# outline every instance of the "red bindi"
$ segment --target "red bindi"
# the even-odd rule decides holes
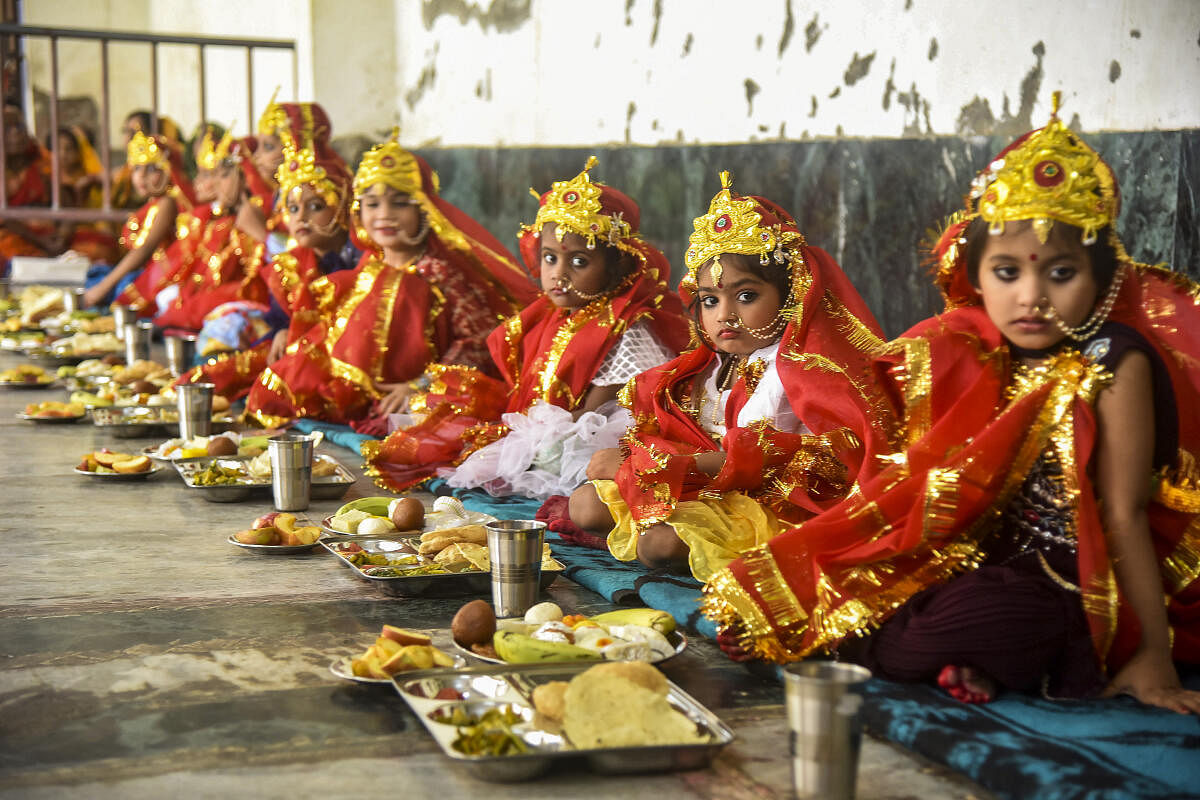
[[[1037,258],[1037,254],[1031,254],[1029,258],[1030,261],[1036,262],[1038,257]]]

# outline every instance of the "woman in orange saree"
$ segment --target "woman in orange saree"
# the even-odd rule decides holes
[[[1200,713],[1200,694],[1182,689],[1172,660],[1200,662],[1200,468],[1200,419],[1175,409],[1193,409],[1200,398],[1200,287],[1178,274],[1132,261],[1114,231],[1120,195],[1111,168],[1054,115],[1047,125],[1016,140],[978,176],[963,212],[955,216],[934,248],[937,275],[948,309],[879,350],[876,373],[896,412],[895,451],[877,463],[842,504],[751,551],[707,582],[704,609],[723,627],[722,641],[731,654],[783,662],[830,650],[897,680],[934,680],[965,702],[984,702],[1003,688],[1069,697],[1125,692],[1148,704]]]
[[[3,116],[6,160],[6,184],[5,189],[8,207],[49,205],[50,200],[49,176],[51,172],[50,154],[29,134],[21,108],[5,103]],[[43,257],[58,254],[63,247],[64,238],[52,222],[36,220],[7,220],[0,223],[0,256],[5,264],[15,256]]]
[[[534,302],[490,333],[487,344],[503,380],[492,379],[475,367],[431,365],[429,391],[414,398],[409,409],[425,416],[420,423],[391,433],[381,444],[368,443],[364,449],[369,472],[385,488],[401,491],[445,471],[451,486],[484,487],[496,495],[516,493],[539,497],[568,493],[581,482],[583,470],[595,449],[615,446],[630,417],[613,402],[619,389],[633,375],[670,359],[686,344],[688,333],[680,302],[666,287],[669,265],[663,254],[639,236],[639,206],[618,189],[590,180],[594,157],[574,180],[557,181],[541,198],[536,220],[521,232],[521,251],[529,268],[540,278],[543,291]]]
[[[485,338],[498,322],[514,312],[513,296],[530,292],[524,274],[500,244],[478,224],[439,196],[436,177],[426,161],[401,147],[394,136],[365,155],[355,175],[354,235],[369,248],[356,269],[330,274],[296,289],[285,354],[264,371],[247,398],[247,412],[269,426],[302,416],[341,424],[361,419],[380,409],[385,413],[405,403],[417,387],[410,385],[433,363],[459,363],[483,367],[489,362]]]

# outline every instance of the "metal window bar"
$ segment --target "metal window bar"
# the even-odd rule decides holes
[[[245,49],[247,78],[246,91],[249,120],[253,120],[253,56],[256,49],[286,50],[291,52],[293,93],[297,90],[298,66],[295,42],[290,40],[171,35],[22,25],[0,22],[0,43],[7,42],[10,36],[15,42],[29,36],[49,39],[50,53],[50,74],[49,121],[51,149],[51,205],[45,206],[9,207],[7,199],[7,158],[4,136],[0,134],[0,219],[48,219],[71,222],[124,221],[130,213],[130,209],[113,209],[111,205],[111,150],[109,138],[110,112],[109,67],[109,44],[113,42],[149,44],[151,48],[152,132],[158,133],[158,45],[163,44],[195,45],[198,49],[200,120],[207,120],[206,85],[207,47],[236,47]],[[99,209],[61,207],[58,153],[58,43],[60,39],[100,41],[101,102],[99,132],[102,166],[103,206]],[[17,53],[8,53],[5,45],[1,54],[23,59],[23,46],[17,45]]]

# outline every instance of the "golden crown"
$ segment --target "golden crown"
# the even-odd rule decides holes
[[[787,263],[804,243],[802,235],[794,231],[784,231],[780,225],[764,226],[755,200],[735,195],[731,190],[732,174],[724,170],[720,173],[721,189],[712,199],[707,213],[693,220],[694,231],[689,238],[689,246],[685,254],[686,275],[681,281],[681,288],[694,291],[697,285],[699,269],[712,259],[712,277],[715,283],[720,283],[722,271],[719,256],[726,253],[758,256],[761,263],[766,264],[773,258],[779,264]]]
[[[155,166],[165,171],[169,170],[169,156],[165,149],[152,137],[137,130],[131,138],[127,147],[127,161],[130,166],[146,165]]]
[[[281,197],[286,198],[294,191],[305,185],[311,185],[329,201],[336,206],[335,200],[341,197],[342,189],[330,177],[324,167],[317,164],[314,149],[306,147],[297,149],[285,144],[283,150],[284,160],[276,172],[276,180],[279,186]]]
[[[1007,221],[1033,220],[1036,233],[1044,243],[1055,220],[1081,228],[1085,245],[1094,242],[1098,231],[1116,220],[1118,206],[1114,180],[1110,169],[1095,151],[1075,135],[1057,116],[1061,94],[1054,91],[1052,98],[1052,110],[1050,122],[992,162],[974,181],[968,201],[968,210],[972,200],[976,201],[979,216],[988,221],[990,231],[1001,234]]]
[[[394,127],[390,139],[373,147],[363,156],[354,178],[353,188],[356,195],[361,195],[374,185],[385,184],[415,199],[422,193],[422,189],[419,163],[414,155],[400,146],[398,141],[399,131],[398,127]],[[434,179],[434,191],[437,192],[437,179],[435,174]]]
[[[264,136],[275,135],[281,130],[286,130],[289,126],[289,120],[285,110],[276,101],[279,91],[278,85],[258,121],[257,133]]]
[[[598,237],[609,245],[623,249],[622,244],[634,235],[631,224],[624,220],[621,212],[605,213],[602,208],[601,199],[603,184],[593,183],[588,172],[597,162],[596,156],[590,156],[582,172],[571,180],[554,182],[547,198],[541,205],[533,224],[522,226],[523,230],[539,234],[545,223],[552,222],[556,224],[555,237],[560,243],[565,233],[572,232],[584,238],[589,249],[594,249]],[[540,198],[536,190],[531,190],[534,196]]]
[[[233,138],[231,131],[226,131],[219,141],[214,142],[213,129],[208,126],[201,141],[201,146],[196,158],[198,167],[209,170],[216,169],[222,162],[231,157]]]

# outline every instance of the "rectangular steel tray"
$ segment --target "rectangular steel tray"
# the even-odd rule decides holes
[[[272,485],[270,480],[263,481],[252,478],[247,474],[244,482],[216,485],[195,485],[195,476],[206,469],[215,462],[224,467],[244,468],[248,457],[208,457],[173,463],[175,468],[188,487],[198,490],[204,499],[211,502],[238,502],[259,495],[271,493]],[[314,460],[332,462],[335,466],[335,473],[330,476],[313,478],[309,496],[314,500],[340,499],[357,480],[344,465],[327,455],[319,454],[314,456]]]
[[[96,427],[117,438],[133,438],[164,435],[170,425],[178,425],[178,413],[172,406],[109,406],[91,408],[92,421]]]
[[[360,577],[372,583],[387,594],[406,597],[435,597],[491,594],[491,577],[489,572],[476,570],[453,573],[404,576],[379,576],[370,574],[371,566],[365,570],[352,562],[343,554],[342,549],[356,545],[371,553],[403,554],[416,552],[417,537],[399,536],[392,538],[382,537],[358,537],[343,539],[325,536],[320,543],[355,572]],[[545,591],[564,568],[560,562],[553,560],[553,567],[544,566],[540,580],[540,588]],[[432,559],[419,556],[416,566],[432,563]],[[390,568],[402,570],[402,566]],[[372,569],[388,569],[383,567],[376,567]]]
[[[468,756],[454,749],[452,743],[459,732],[455,726],[434,721],[431,715],[439,709],[464,702],[505,703],[532,708],[532,692],[536,686],[555,680],[567,681],[595,664],[588,663],[482,667],[463,670],[439,669],[397,674],[393,679],[396,689],[438,744],[445,756],[477,778],[490,781],[509,782],[533,779],[563,759],[582,759],[594,771],[605,774],[637,773],[696,769],[706,767],[720,750],[734,740],[734,733],[719,717],[670,681],[667,701],[697,725],[698,731],[708,735],[710,741],[693,744],[640,746],[576,750],[549,725],[543,730],[534,717],[534,735],[525,739],[532,748],[528,753],[505,756]],[[453,688],[465,696],[463,700],[435,699],[436,692],[445,688]]]

